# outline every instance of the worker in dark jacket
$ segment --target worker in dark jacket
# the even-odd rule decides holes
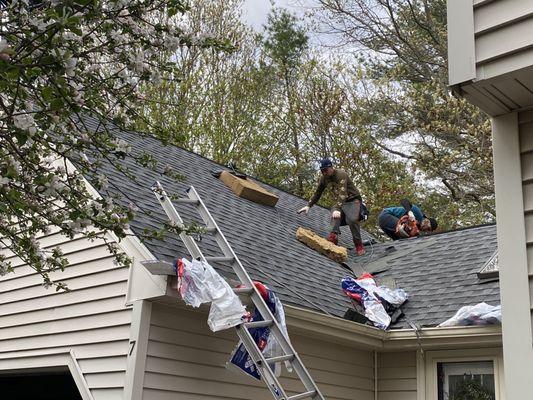
[[[309,210],[320,198],[325,189],[329,186],[333,191],[335,202],[332,208],[332,214],[330,232],[328,236],[328,240],[337,245],[341,225],[348,225],[351,231],[355,247],[355,251],[357,255],[362,255],[366,253],[362,242],[359,221],[360,208],[362,200],[360,193],[344,170],[333,168],[331,160],[326,158],[320,161],[320,169],[322,174],[315,192],[308,205],[299,210],[298,213],[308,214]]]
[[[427,218],[417,205],[412,205],[409,200],[405,199],[401,201],[401,206],[393,207],[388,207],[382,210],[378,217],[378,223],[383,232],[393,240],[417,236],[420,231],[429,232],[434,231],[437,227],[437,221],[433,218]]]

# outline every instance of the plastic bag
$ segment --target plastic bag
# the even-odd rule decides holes
[[[180,280],[179,291],[186,304],[197,307],[204,303],[211,302],[210,312],[208,318],[208,325],[213,332],[230,328],[242,323],[242,318],[246,311],[240,300],[226,281],[206,262],[195,260],[191,262],[185,259],[178,260],[179,270],[179,276]]]
[[[251,328],[249,331],[265,358],[270,358],[283,355],[283,351],[280,345],[275,338],[271,335],[269,327],[260,327],[258,328]],[[255,285],[279,324],[283,335],[289,341],[285,320],[285,316],[282,304],[273,291],[261,283],[253,281]],[[234,367],[258,380],[261,379],[261,374],[242,343],[239,342],[236,348],[232,353],[228,365]],[[276,376],[281,376],[281,364],[280,362],[269,365]],[[264,319],[256,308],[253,315],[252,321],[261,321]],[[290,363],[286,361],[285,365],[290,373],[292,371],[292,367]]]
[[[438,327],[463,326],[476,325],[501,324],[501,305],[492,306],[483,302],[472,306],[465,306],[460,308],[453,317],[438,325]]]
[[[391,319],[387,313],[383,305],[374,293],[376,288],[375,282],[370,274],[364,274],[358,279],[354,279],[350,277],[344,277],[341,284],[345,293],[352,298],[360,298],[365,310],[365,317],[369,319],[377,327],[384,330],[390,325]]]

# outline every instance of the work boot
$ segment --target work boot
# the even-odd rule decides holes
[[[355,251],[357,256],[361,256],[365,254],[366,252],[362,243],[356,243],[355,246]]]
[[[330,232],[327,238],[327,240],[331,242],[336,245],[338,244],[338,237],[337,233],[333,232]]]

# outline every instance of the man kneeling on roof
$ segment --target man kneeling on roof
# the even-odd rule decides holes
[[[357,189],[348,175],[344,170],[333,168],[331,160],[326,158],[320,161],[320,170],[322,174],[315,192],[308,205],[300,209],[298,213],[308,214],[309,210],[320,198],[326,187],[331,186],[334,196],[335,202],[332,208],[332,215],[330,228],[330,232],[327,239],[334,244],[338,244],[338,235],[340,235],[340,226],[348,225],[351,231],[355,247],[355,251],[357,255],[365,255],[365,250],[361,238],[359,222],[360,209],[362,200],[359,190]]]
[[[378,217],[378,223],[383,232],[393,240],[417,236],[419,235],[420,231],[429,232],[434,231],[437,227],[437,221],[433,218],[427,218],[417,205],[412,205],[408,199],[402,199],[401,206],[393,207],[389,207],[382,210]]]

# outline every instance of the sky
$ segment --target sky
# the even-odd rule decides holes
[[[267,17],[270,11],[272,5],[270,0],[244,0],[243,15],[243,20],[257,31],[261,31],[263,26],[267,21]],[[313,0],[273,0],[276,7],[288,9],[291,13],[297,16],[303,16],[307,8],[316,2]]]

